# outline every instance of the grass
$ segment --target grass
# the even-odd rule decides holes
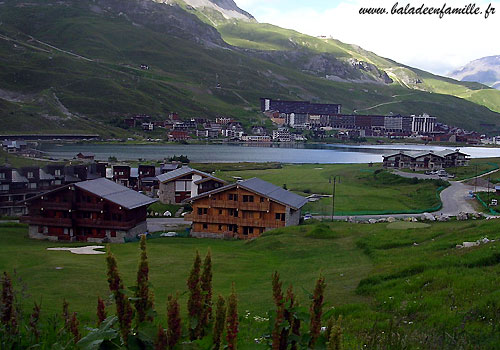
[[[190,23],[186,36],[209,36],[208,41],[219,40],[212,28],[190,16],[178,7],[157,5],[149,18],[130,10],[129,21],[122,16],[111,17],[91,12],[85,2],[69,7],[37,1],[31,7],[18,7],[14,1],[6,1],[0,14],[3,35],[17,40],[16,45],[6,40],[0,40],[0,60],[5,69],[0,72],[0,89],[23,93],[23,102],[0,102],[0,108],[4,131],[12,133],[25,131],[35,127],[38,132],[89,131],[108,137],[125,137],[131,135],[131,131],[118,128],[123,118],[136,114],[149,114],[154,119],[161,119],[174,110],[184,117],[196,115],[213,118],[219,115],[229,115],[242,122],[245,127],[262,123],[264,119],[260,112],[259,97],[308,100],[315,102],[341,103],[346,114],[385,102],[398,102],[369,110],[375,114],[386,113],[417,114],[423,111],[438,116],[440,122],[494,134],[499,129],[480,126],[484,123],[498,124],[498,114],[481,105],[447,95],[455,90],[443,89],[442,94],[408,89],[397,84],[386,85],[362,84],[335,82],[304,72],[300,62],[283,63],[264,60],[248,52],[205,47],[185,37],[183,32],[176,37],[169,34],[180,29],[164,18],[179,18],[179,23]],[[370,52],[333,40],[323,40],[269,25],[237,23],[218,27],[223,36],[252,43],[256,47],[268,50],[303,48],[305,56],[324,53],[337,57],[352,57],[376,64],[381,70],[397,66],[394,62],[377,56]],[[474,100],[491,108],[496,105],[497,92],[489,90]],[[90,62],[32,41],[29,35],[62,49],[94,59]],[[128,12],[116,3],[110,13]],[[151,68],[146,72],[136,68],[145,61]],[[73,117],[65,116],[60,103],[73,113]],[[222,88],[214,88],[216,74]],[[461,86],[470,86],[455,81],[448,84]]]
[[[238,294],[240,314],[263,315],[272,307],[270,275],[275,270],[279,271],[285,286],[292,282],[303,304],[307,305],[307,296],[302,288],[309,292],[320,271],[327,279],[325,300],[329,307],[335,307],[335,314],[343,314],[345,348],[358,348],[364,344],[372,344],[372,348],[394,348],[417,349],[437,347],[441,349],[495,349],[500,339],[498,329],[500,310],[498,285],[500,269],[499,243],[495,242],[468,249],[457,249],[454,245],[483,238],[499,239],[498,221],[485,221],[431,223],[425,228],[394,228],[387,231],[387,224],[318,223],[274,230],[253,241],[229,241],[185,238],[157,239],[148,242],[151,277],[159,318],[163,317],[166,295],[187,290],[185,284],[196,249],[203,255],[211,248],[214,266],[214,293],[228,294],[234,280]],[[94,306],[97,295],[107,296],[104,256],[79,256],[64,252],[48,252],[45,247],[69,245],[29,240],[26,236],[27,230],[24,225],[2,224],[0,228],[0,269],[16,273],[16,285],[26,284],[25,304],[41,300],[44,315],[59,312],[63,297],[69,301],[71,310],[77,311],[83,324],[94,321]],[[138,242],[111,246],[118,260],[119,268],[127,286],[134,284],[139,252]],[[260,348],[247,341],[260,336],[265,329],[255,327],[242,317],[242,332],[248,340],[241,342],[241,348]],[[401,342],[402,347],[386,346],[391,340],[383,337],[389,333]],[[185,312],[186,294],[181,295],[181,311]]]
[[[273,169],[234,171],[217,171],[215,175],[228,181],[234,181],[234,177],[241,177],[245,179],[257,177],[270,182],[280,187],[286,185],[287,189],[304,196],[313,194],[332,195],[333,185],[330,181],[330,177],[339,175],[336,186],[335,211],[337,215],[352,215],[371,212],[399,212],[423,210],[439,205],[440,201],[436,195],[436,189],[442,185],[432,181],[417,181],[396,176],[381,170],[381,165],[375,165],[371,168],[366,165],[358,164],[308,164],[304,165],[283,165],[281,169]],[[306,204],[302,211],[323,215],[330,215],[332,208],[332,198],[328,197]]]
[[[152,204],[147,208],[148,212],[148,215],[152,217],[158,217],[155,215],[152,215],[152,213],[160,213],[159,217],[162,217],[164,212],[169,211],[173,217],[178,210],[182,207],[181,205],[167,204],[162,203],[158,201]]]

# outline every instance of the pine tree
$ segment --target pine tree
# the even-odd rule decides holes
[[[211,253],[209,248],[203,264],[203,270],[201,275],[200,282],[202,297],[202,311],[201,318],[199,324],[199,332],[200,336],[203,336],[206,328],[208,327],[209,323],[212,318],[212,270]]]
[[[275,271],[272,276],[273,299],[276,306],[276,317],[274,323],[272,334],[272,350],[277,350],[281,349],[280,344],[282,324],[284,319],[284,299],[282,291],[282,282],[280,282],[280,278],[279,273]]]
[[[123,291],[124,289],[123,283],[119,275],[116,259],[108,248],[107,263],[108,272],[107,270],[109,288],[114,296],[121,335],[124,343],[127,344],[129,332],[130,333],[133,316],[133,311],[129,300]]]
[[[237,339],[239,322],[238,321],[237,298],[236,293],[234,287],[234,283],[232,286],[232,292],[228,299],[227,305],[226,326],[226,331],[227,349],[232,350],[237,350]]]
[[[98,321],[97,326],[99,327],[106,318],[107,316],[106,310],[104,302],[99,295],[98,299],[97,308],[97,317]]]
[[[168,325],[167,332],[168,345],[168,349],[173,349],[178,342],[181,336],[182,331],[182,327],[180,315],[180,307],[178,301],[178,296],[174,297],[170,295],[168,299],[167,312],[167,321]]]
[[[189,276],[187,283],[188,288],[189,292],[188,305],[187,303],[189,322],[189,332],[190,340],[195,340],[199,338],[200,334],[200,326],[202,314],[202,296],[200,282],[200,275],[201,259],[198,251],[196,251],[196,254],[192,269]]]
[[[213,334],[214,350],[219,350],[222,344],[222,338],[223,334],[226,315],[226,310],[225,301],[223,297],[219,295],[217,300],[215,314],[215,320],[213,330]]]
[[[319,336],[321,328],[322,306],[323,308],[324,291],[326,286],[325,281],[323,276],[320,276],[317,281],[313,294],[312,302],[310,308],[310,325],[309,329],[310,335],[309,348],[314,349],[315,344]]]
[[[149,269],[146,246],[146,236],[142,234],[140,244],[141,254],[140,261],[137,273],[137,288],[135,292],[135,306],[137,314],[137,324],[140,324],[145,321],[153,321],[153,295],[149,288]]]

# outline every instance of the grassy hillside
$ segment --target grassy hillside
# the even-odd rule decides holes
[[[500,112],[500,92],[478,83],[463,82],[452,79],[431,74],[427,72],[402,65],[356,46],[343,43],[337,40],[311,37],[292,30],[281,28],[273,25],[239,21],[234,21],[216,26],[225,41],[232,45],[250,49],[283,51],[304,50],[309,50],[313,53],[329,53],[341,60],[351,58],[373,64],[379,68],[386,71],[396,84],[413,89],[455,96],[474,102],[487,107],[493,111]],[[477,90],[481,90],[481,98],[475,97]]]
[[[498,284],[499,264],[498,241],[467,249],[456,249],[455,245],[484,238],[499,239],[496,220],[488,221],[435,223],[383,223],[371,225],[341,223],[313,224],[272,231],[253,241],[233,241],[181,238],[163,238],[148,241],[148,255],[150,267],[150,280],[155,293],[155,302],[159,320],[164,322],[167,294],[181,292],[181,313],[186,315],[186,281],[196,249],[203,255],[211,248],[214,274],[213,286],[216,294],[229,295],[231,282],[235,282],[240,317],[239,349],[267,349],[266,345],[253,341],[268,332],[268,325],[253,316],[265,317],[267,311],[272,309],[271,273],[280,272],[284,287],[293,284],[301,304],[307,313],[310,292],[320,272],[326,279],[325,301],[327,309],[334,308],[334,314],[343,316],[344,349],[363,348],[363,344],[372,349],[496,349],[499,341],[498,323],[500,310]],[[0,271],[15,272],[16,287],[23,288],[23,303],[28,313],[33,302],[42,300],[42,318],[60,312],[63,297],[69,302],[70,310],[77,312],[83,326],[95,323],[95,307],[97,296],[108,296],[104,255],[74,255],[68,252],[46,251],[47,247],[76,245],[35,241],[26,238],[27,230],[25,226],[2,224],[0,228]],[[118,267],[127,287],[134,284],[139,252],[138,242],[111,246],[118,261]]]
[[[444,95],[412,90],[397,84],[385,85],[361,83],[335,82],[303,72],[292,65],[272,63],[259,56],[225,44],[213,29],[179,7],[152,3],[153,8],[144,10],[135,2],[122,2],[111,0],[100,0],[94,3],[70,1],[65,3],[37,0],[30,6],[19,7],[15,1],[9,0],[0,4],[0,62],[3,68],[0,72],[0,102],[5,108],[0,108],[0,117],[5,121],[2,132],[19,132],[31,129],[37,132],[97,131],[110,136],[117,136],[128,132],[114,127],[123,125],[123,119],[133,114],[147,114],[160,119],[173,110],[185,117],[214,117],[220,115],[230,115],[248,125],[261,123],[263,117],[259,111],[259,97],[308,100],[318,102],[341,103],[345,112],[366,110],[372,113],[432,114],[447,123],[493,133],[500,132],[500,115],[474,103]],[[390,66],[392,62],[336,41],[315,39],[309,44],[310,37],[294,32],[296,45],[305,45],[312,50],[338,56],[360,55],[381,66]],[[255,31],[255,41],[276,49],[284,49],[287,31],[264,25],[265,32]],[[499,125],[497,129],[480,127],[484,122]],[[138,69],[143,62],[151,67],[148,71]],[[21,95],[16,99],[4,97],[13,94]],[[277,30],[276,38],[269,34]],[[217,81],[222,88],[216,88]]]

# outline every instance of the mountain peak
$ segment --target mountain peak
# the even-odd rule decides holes
[[[500,54],[495,56],[490,56],[477,59],[458,69],[450,73],[449,76],[455,79],[463,81],[479,82],[495,88],[500,89]]]
[[[250,21],[255,21],[255,19],[252,15],[245,11],[239,8],[233,0],[183,0],[185,4],[194,8],[201,10],[206,9],[220,13],[224,18],[228,20],[232,19]]]

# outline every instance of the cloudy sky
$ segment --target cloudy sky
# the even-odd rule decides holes
[[[488,1],[478,0],[474,3],[484,12],[490,3],[497,11],[486,19],[483,15],[448,15],[441,19],[436,15],[360,15],[359,10],[363,7],[385,7],[389,12],[397,0],[239,0],[235,0],[238,6],[254,15],[259,22],[275,24],[281,27],[293,29],[313,36],[326,35],[350,44],[356,44],[381,56],[393,59],[401,63],[443,75],[477,58],[494,55],[500,55],[500,41],[498,37],[500,30],[500,0]],[[426,6],[442,7],[445,2],[452,7],[462,7],[472,2],[460,0],[423,0]],[[422,6],[422,0],[413,0],[410,4],[414,6]],[[408,1],[400,0],[399,5],[406,5]]]

